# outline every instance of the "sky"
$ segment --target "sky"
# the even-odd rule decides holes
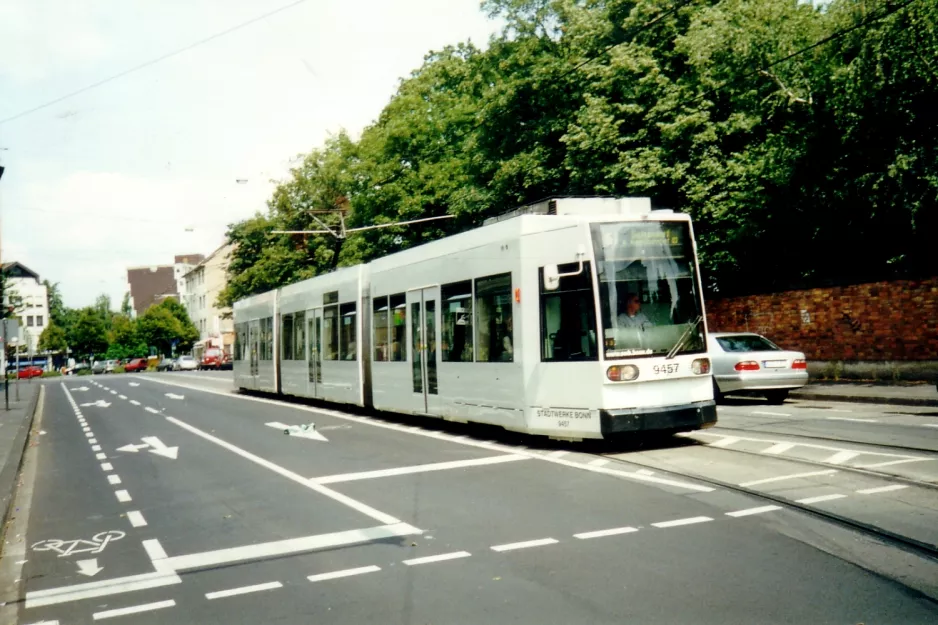
[[[158,0],[0,0],[0,164],[7,169],[0,183],[0,256],[3,262],[18,261],[61,287],[66,306],[83,307],[105,292],[117,308],[127,288],[126,267],[171,264],[175,254],[210,253],[223,243],[226,225],[265,210],[276,180],[285,178],[297,156],[321,145],[327,137],[345,128],[355,137],[378,116],[402,79],[420,66],[427,52],[468,39],[482,47],[500,27],[480,10],[478,0]],[[208,38],[251,20],[251,24],[199,44]],[[84,91],[35,111],[23,113],[80,90]]]

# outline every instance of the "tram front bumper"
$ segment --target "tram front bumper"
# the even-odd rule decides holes
[[[601,432],[604,436],[621,432],[644,432],[659,431],[692,430],[710,427],[717,423],[717,411],[715,401],[709,400],[684,405],[669,407],[600,410]]]

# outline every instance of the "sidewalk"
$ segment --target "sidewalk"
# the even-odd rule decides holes
[[[10,411],[5,410],[3,382],[0,379],[0,511],[3,531],[12,513],[8,508],[15,490],[22,458],[24,453],[28,434],[36,408],[42,383],[37,380],[29,381],[21,380],[19,384],[19,402],[15,401],[16,395],[12,380],[10,387]]]
[[[789,396],[795,399],[871,403],[916,406],[938,406],[938,391],[934,383],[912,384],[894,384],[846,382],[816,382],[791,392]]]

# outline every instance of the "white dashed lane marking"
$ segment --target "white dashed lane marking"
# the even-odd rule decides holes
[[[795,479],[827,475],[838,473],[834,468],[829,470],[825,470],[793,474],[761,479],[740,483],[739,486],[746,487]]]
[[[112,471],[113,467],[111,463],[102,463],[101,466],[102,470],[107,471]]]
[[[439,555],[416,558],[402,561],[404,564],[410,566],[444,561],[468,557],[472,555],[468,552],[464,551],[459,551]]]
[[[311,582],[316,582],[347,577],[374,572],[381,571],[380,567],[376,566],[366,566],[357,568],[343,570],[308,576],[307,579]]]
[[[283,584],[277,581],[254,585],[207,593],[205,595],[206,599],[211,600],[252,593],[282,588]]]
[[[620,527],[618,528],[614,528],[589,532],[574,534],[574,538],[581,539],[588,539],[625,534],[640,531],[636,528],[632,527]]]
[[[98,620],[156,610],[176,606],[174,599],[163,601],[116,609],[93,613],[94,620]]]
[[[114,474],[107,475],[109,484],[113,485],[117,485],[121,484],[121,479],[118,475]]]
[[[558,543],[558,540],[551,538],[540,539],[492,546],[492,551],[501,552],[550,545]]]
[[[796,500],[796,503],[810,504],[828,501],[835,500],[847,497],[847,495],[841,494],[832,494],[826,495],[812,497],[801,499]]]
[[[694,517],[656,523],[652,523],[651,525],[658,528],[667,528],[713,521],[712,518],[704,516],[700,516]]]
[[[779,506],[770,505],[766,506],[752,508],[731,512],[727,512],[726,515],[732,517],[742,517],[774,511],[783,509]]]
[[[129,511],[127,514],[127,518],[133,527],[142,527],[147,525],[147,523],[141,512],[137,511]]]
[[[872,494],[895,491],[905,489],[909,487],[906,485],[892,485],[880,487],[864,489],[855,491],[859,494]]]
[[[127,490],[119,490],[114,492],[119,502],[129,502],[133,500]]]

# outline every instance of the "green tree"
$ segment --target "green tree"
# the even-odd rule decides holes
[[[144,314],[137,321],[137,331],[139,336],[147,345],[155,347],[162,355],[171,353],[174,343],[177,351],[188,351],[199,338],[199,332],[190,319],[186,310],[180,303],[173,299],[167,299],[157,304],[150,306]]]
[[[58,283],[53,283],[46,279],[43,282],[47,290],[47,301],[50,323],[54,324],[60,328],[64,328],[66,324],[66,310]]]
[[[106,329],[98,311],[92,307],[86,307],[79,312],[69,340],[69,344],[73,352],[82,356],[102,353],[106,350],[108,345]]]
[[[131,295],[129,291],[124,294],[122,301],[120,313],[128,318],[133,316],[133,310],[130,299]]]
[[[122,315],[115,315],[108,336],[109,343],[106,354],[107,359],[122,359],[147,356],[148,352],[147,344],[140,336],[136,321]]]
[[[64,352],[67,348],[66,334],[64,329],[57,325],[50,322],[43,330],[39,338],[38,345],[38,349],[44,351]]]

